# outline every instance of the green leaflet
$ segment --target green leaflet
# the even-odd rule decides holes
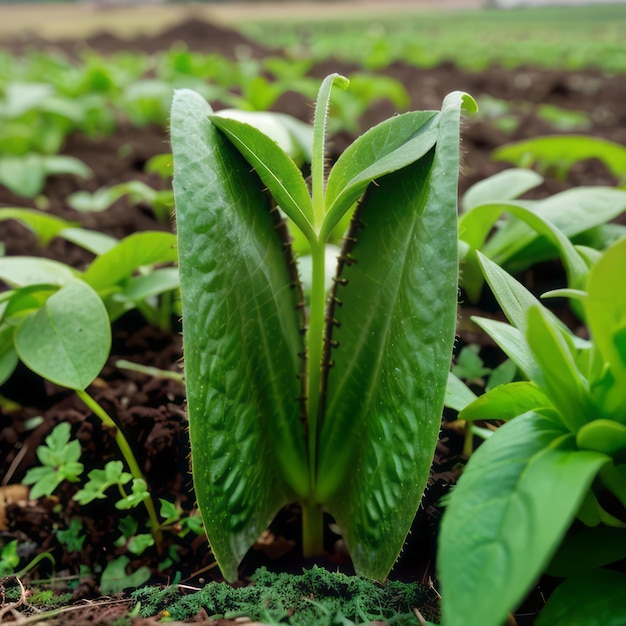
[[[299,300],[298,290],[293,288],[293,277],[259,180],[250,174],[250,166],[209,120],[211,109],[201,96],[183,89],[174,95],[171,123],[183,317],[184,354],[194,481],[199,504],[212,548],[226,579],[236,580],[238,563],[281,506],[306,492],[308,481],[304,426],[300,419],[301,386],[296,374],[303,368],[299,354],[304,348],[296,306]]]
[[[442,618],[446,626],[499,626],[522,599],[533,582],[547,564],[573,519],[593,479],[608,457],[600,453],[576,450],[574,438],[551,420],[530,411],[505,424],[477,449],[459,481],[443,518],[440,534],[438,559],[442,589]]]

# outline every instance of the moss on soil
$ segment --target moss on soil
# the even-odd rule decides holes
[[[390,581],[383,585],[361,578],[328,571],[317,566],[298,575],[273,573],[262,567],[254,575],[250,586],[235,588],[225,583],[211,582],[197,592],[185,595],[176,587],[159,588],[148,587],[137,590],[131,596],[140,603],[139,613],[145,617],[165,614],[170,620],[179,621],[191,618],[203,609],[212,619],[246,617],[256,621],[272,624],[278,623],[299,626],[345,624],[361,624],[379,620],[389,624],[407,625],[420,623],[413,608],[422,610],[428,599],[428,589],[419,584]]]

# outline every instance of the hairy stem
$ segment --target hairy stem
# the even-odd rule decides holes
[[[134,479],[145,479],[132,450],[127,440],[119,427],[115,422],[97,402],[84,390],[76,390],[77,395],[82,401],[101,421],[106,426],[114,430],[115,436],[115,440],[129,469],[131,474]],[[161,529],[153,500],[150,498],[142,501],[147,511],[150,522],[151,532],[158,550],[161,551],[162,536]]]

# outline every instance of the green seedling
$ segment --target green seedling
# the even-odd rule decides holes
[[[581,289],[586,279],[587,271],[583,262],[567,240],[583,236],[606,225],[609,221],[626,211],[626,191],[605,187],[583,187],[570,189],[541,200],[519,200],[518,196],[538,185],[543,179],[535,173],[524,169],[513,169],[504,171],[478,183],[467,191],[462,201],[463,213],[459,220],[459,236],[464,257],[463,261],[461,283],[470,301],[477,301],[483,285],[482,273],[476,259],[476,249],[512,273],[520,272],[533,264],[560,256],[568,273],[568,287]]]
[[[99,587],[100,591],[103,595],[111,595],[118,594],[127,589],[136,589],[142,587],[151,576],[150,569],[146,566],[142,566],[132,572],[128,572],[128,567],[130,560],[127,556],[123,555],[109,561],[109,562],[101,574]]]
[[[19,578],[23,576],[36,567],[44,559],[50,561],[54,566],[55,562],[53,556],[48,552],[44,552],[39,554],[35,557],[26,565],[22,569],[17,569],[21,561],[18,550],[18,540],[13,540],[1,546],[0,553],[0,579],[9,576],[13,576]],[[0,617],[3,615],[0,610]]]
[[[131,517],[127,517],[119,519],[119,527],[123,534],[113,544],[119,548],[125,547],[131,554],[140,555],[148,548],[154,545],[154,538],[149,534],[138,533],[138,522]]]
[[[45,155],[30,152],[22,155],[0,154],[0,184],[16,194],[25,197],[33,198],[40,194],[45,185],[46,178],[51,175],[64,174],[70,174],[84,178],[88,178],[93,175],[91,169],[81,161],[73,157],[55,154]]]
[[[328,510],[341,528],[358,572],[384,580],[398,555],[422,495],[437,439],[454,335],[458,272],[456,214],[460,110],[475,110],[475,102],[466,94],[454,93],[444,101],[442,111],[412,112],[392,118],[364,134],[339,158],[325,180],[324,163],[325,123],[333,83],[346,87],[348,80],[333,74],[322,83],[316,106],[311,166],[312,194],[297,166],[275,142],[249,124],[215,115],[201,96],[186,89],[175,94],[171,122],[184,331],[185,371],[196,496],[212,548],[226,579],[235,580],[239,561],[283,504],[297,500],[303,505],[303,550],[308,556],[322,552],[323,510]],[[281,221],[281,211],[308,242],[311,256],[311,290],[307,311],[301,293],[300,280]],[[339,221],[360,201],[337,266],[335,284],[330,295],[326,292],[326,245]]]
[[[77,517],[72,517],[66,529],[60,529],[56,531],[56,535],[59,541],[65,548],[68,552],[81,552],[87,535],[83,534],[83,526],[81,520]]]
[[[111,461],[106,464],[104,469],[95,469],[90,471],[88,475],[88,482],[73,497],[79,504],[84,505],[96,499],[102,499],[106,498],[106,491],[113,486],[117,486],[122,497],[126,498],[126,493],[122,488],[132,479],[132,475],[123,471],[123,464],[119,461]]]
[[[524,168],[536,165],[539,170],[545,172],[550,171],[559,179],[564,180],[572,166],[580,161],[590,159],[597,159],[603,162],[611,173],[617,178],[621,185],[626,185],[626,147],[608,140],[581,135],[557,135],[536,138],[518,142],[501,147],[493,153],[493,159],[501,161],[505,161]]]
[[[498,386],[464,407],[458,417],[465,420],[507,420],[472,456],[451,496],[442,522],[439,555],[443,618],[447,626],[498,626],[521,601],[532,584],[546,568],[558,576],[581,575],[594,590],[599,576],[613,576],[596,569],[626,556],[626,391],[626,295],[614,286],[621,284],[626,258],[626,238],[610,247],[591,269],[583,291],[569,291],[570,296],[580,299],[591,340],[579,339],[504,270],[479,253],[483,273],[511,324],[480,318],[474,318],[526,376],[526,380]],[[552,602],[548,615],[553,616],[575,601],[578,615],[594,612],[580,605],[582,596],[569,597],[566,590],[577,588],[573,581]],[[615,615],[623,605],[622,597],[602,590],[603,610]],[[584,525],[567,542],[566,534],[576,517]],[[556,623],[547,618],[542,623]]]
[[[146,507],[157,543],[160,537],[159,523],[152,498],[147,497],[146,484],[131,447],[122,431],[108,414],[85,390],[99,374],[109,355],[111,343],[111,321],[126,311],[136,307],[147,317],[158,310],[150,299],[178,288],[178,274],[175,267],[154,269],[155,264],[170,264],[176,260],[175,237],[171,233],[145,232],[132,235],[111,246],[103,246],[103,239],[97,239],[97,244],[108,249],[97,257],[83,273],[62,263],[35,257],[0,257],[0,277],[10,288],[0,295],[0,383],[8,380],[20,360],[35,373],[54,383],[73,390],[90,410],[112,431],[133,479],[132,493],[123,500],[125,509],[142,501]]]
[[[116,201],[125,196],[129,196],[130,201],[134,204],[146,204],[151,208],[159,222],[168,223],[174,207],[173,192],[169,190],[157,190],[139,180],[133,180],[110,187],[103,187],[92,193],[85,191],[79,191],[72,194],[68,197],[68,204],[75,210],[83,213],[104,211],[112,206]]]
[[[79,461],[81,454],[81,446],[78,440],[70,440],[70,427],[69,423],[64,422],[57,425],[45,440],[45,445],[38,446],[36,453],[38,458],[42,465],[40,467],[30,468],[23,479],[24,484],[33,485],[30,492],[30,497],[34,499],[44,496],[50,496],[63,481],[78,482],[84,468],[83,464]]]

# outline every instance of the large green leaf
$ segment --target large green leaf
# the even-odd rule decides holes
[[[111,333],[108,315],[101,299],[89,285],[79,280],[71,280],[48,298],[41,308],[24,319],[15,332],[15,347],[20,358],[28,367],[43,377],[57,384],[73,389],[81,390],[86,388],[100,372],[108,357],[111,343]]]
[[[333,365],[327,372],[325,409],[321,428],[316,496],[327,505],[341,528],[357,571],[371,578],[384,579],[395,562],[423,494],[438,435],[455,331],[458,269],[456,217],[459,117],[463,94],[449,95],[439,116],[436,147],[407,167],[381,178],[369,187],[354,221],[351,236],[343,252],[329,328]]]
[[[530,411],[505,424],[473,453],[449,501],[441,526],[438,557],[442,594],[442,621],[448,626],[500,626],[510,611],[514,610],[549,561],[572,521],[595,476],[608,457],[599,453],[576,450],[574,438],[551,420]]]
[[[283,504],[307,493],[309,485],[306,452],[306,429],[300,418],[301,385],[297,377],[303,366],[299,354],[304,350],[300,318],[295,311],[300,296],[281,241],[261,181],[250,173],[250,166],[210,120],[211,108],[201,96],[188,90],[179,90],[174,95],[171,123],[183,317],[184,354],[194,481],[196,493],[211,546],[225,578],[236,580],[238,562]]]

